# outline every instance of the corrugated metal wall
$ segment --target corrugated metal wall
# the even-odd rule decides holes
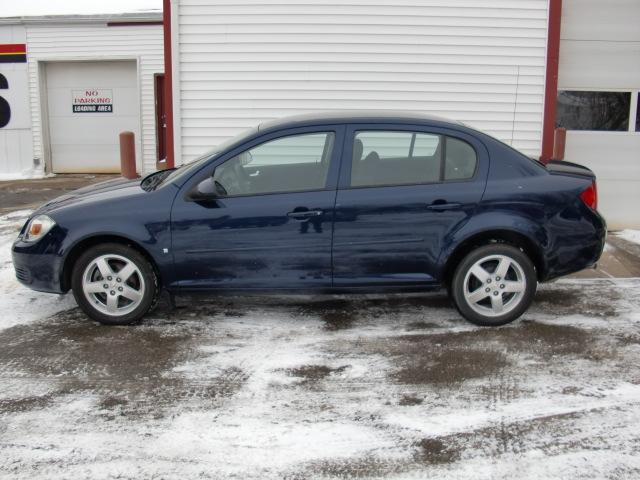
[[[454,2],[443,0],[350,0],[346,2],[334,0],[173,0],[174,96],[178,128],[177,149],[183,161],[187,161],[228,137],[263,120],[316,110],[339,109],[402,109],[441,115],[462,121],[496,136],[529,154],[539,155],[541,140],[548,1],[544,0],[458,0]]]
[[[72,60],[94,60],[120,58],[137,58],[139,63],[140,99],[140,124],[141,130],[138,134],[141,141],[141,154],[143,170],[147,172],[155,170],[156,152],[154,89],[153,74],[164,72],[163,47],[163,30],[161,25],[129,26],[108,27],[105,23],[95,24],[57,24],[27,24],[27,36],[31,110],[35,157],[44,158],[40,91],[40,73],[38,69],[38,61]]]

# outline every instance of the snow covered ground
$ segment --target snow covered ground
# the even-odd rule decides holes
[[[28,170],[20,173],[0,173],[0,181],[22,180],[25,179],[35,179],[44,178],[50,175],[46,175],[41,171],[32,170]]]
[[[184,298],[179,309],[171,312],[163,303],[141,326],[108,328],[91,323],[75,308],[72,299],[35,293],[19,286],[13,277],[8,248],[27,212],[0,218],[0,423],[0,479],[133,478],[191,479],[198,478],[274,479],[339,478],[444,479],[639,478],[640,467],[640,279],[566,280],[541,287],[531,310],[515,324],[497,329],[481,329],[462,321],[443,295],[346,297]]]
[[[616,233],[616,235],[630,242],[640,244],[640,230],[633,230],[627,229]]]

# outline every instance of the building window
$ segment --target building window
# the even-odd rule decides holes
[[[578,91],[558,91],[556,126],[565,128],[569,130],[614,131],[628,131],[631,100],[631,92]]]
[[[637,105],[636,115],[635,124],[635,130],[636,132],[640,132],[640,94],[638,94]]]

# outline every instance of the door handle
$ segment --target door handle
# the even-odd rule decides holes
[[[255,177],[259,176],[260,172],[260,170],[257,170],[253,173],[249,174],[250,177]]]
[[[315,217],[321,216],[324,212],[321,210],[307,210],[303,211],[294,211],[287,213],[287,216],[295,220],[303,221]]]
[[[442,211],[460,209],[463,205],[460,203],[450,203],[443,200],[436,200],[431,204],[427,206],[427,209],[435,211]]]

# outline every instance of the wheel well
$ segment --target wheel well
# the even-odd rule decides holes
[[[530,258],[535,267],[538,279],[544,278],[544,261],[539,247],[525,235],[515,232],[507,230],[495,230],[478,234],[471,237],[460,244],[449,258],[445,266],[443,278],[443,284],[449,285],[457,266],[468,253],[477,248],[486,245],[496,243],[503,243],[511,245],[520,249]]]
[[[146,258],[155,270],[159,283],[161,279],[158,268],[153,258],[143,247],[127,238],[114,235],[100,235],[87,238],[77,243],[71,250],[67,256],[64,263],[62,277],[62,289],[67,292],[71,287],[71,278],[74,266],[80,255],[88,249],[97,245],[107,243],[115,243],[127,246],[134,249]]]

